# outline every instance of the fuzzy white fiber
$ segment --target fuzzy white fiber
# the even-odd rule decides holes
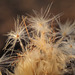
[[[57,50],[55,49],[53,49],[54,51],[53,50],[51,54],[51,51],[46,50],[49,52],[42,52],[42,54],[39,50],[35,49],[33,51],[29,52],[25,53],[27,54],[21,54],[24,56],[20,58],[18,63],[15,69],[15,75],[61,75],[65,69],[65,64],[66,56]]]
[[[12,59],[12,56],[8,57],[9,61],[8,61],[6,56],[5,60],[4,62],[4,64],[6,60],[7,61],[6,64],[9,63],[9,64],[14,61],[15,66],[14,69],[14,74],[9,74],[12,75],[62,75],[67,71],[65,67],[66,67],[67,60],[68,62],[71,58],[75,58],[75,30],[74,32],[75,28],[75,22],[71,23],[72,22],[66,21],[66,23],[64,25],[60,23],[60,20],[59,22],[57,16],[49,17],[51,16],[50,13],[50,8],[49,5],[45,11],[44,13],[42,8],[41,13],[39,13],[36,11],[34,11],[34,14],[36,15],[28,17],[27,20],[26,20],[26,16],[21,23],[20,25],[19,23],[19,19],[17,19],[18,21],[16,25],[16,27],[15,31],[10,31],[12,32],[8,33],[8,37],[7,42],[5,47],[8,51],[7,47],[10,45],[9,49],[13,49],[14,51],[14,46],[15,48],[17,41],[20,45],[22,53],[21,51],[20,53],[18,49],[17,51],[16,49],[16,53],[18,51],[17,56],[15,58],[17,59]],[[25,22],[26,21],[27,21],[29,25],[27,27]],[[2,57],[1,61],[4,60],[4,57],[3,59]],[[15,60],[17,60],[17,64],[16,62]],[[57,26],[55,26],[56,24],[57,23]],[[55,21],[56,23],[54,23]],[[59,15],[58,16],[59,18]],[[10,61],[12,62],[9,62]]]

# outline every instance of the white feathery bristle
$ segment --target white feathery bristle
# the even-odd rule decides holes
[[[36,31],[38,36],[39,32],[41,35],[41,32],[47,33],[45,32],[50,32],[50,29],[49,29],[51,25],[51,21],[54,20],[55,17],[59,17],[59,15],[53,16],[54,17],[50,17],[51,15],[50,9],[52,5],[53,4],[49,5],[48,6],[44,12],[42,8],[40,13],[35,10],[33,10],[33,11],[35,15],[33,16],[29,15],[30,17],[29,19],[28,17],[28,22],[30,26],[31,29],[32,27],[35,31],[35,33]]]
[[[15,75],[47,75],[45,74],[54,75],[59,75],[62,71],[63,69],[64,71],[65,66],[66,56],[59,51],[60,50],[54,49],[52,51],[51,47],[49,50],[48,48],[46,52],[41,51],[43,52],[40,52],[38,49],[40,48],[34,47],[32,51],[28,51],[21,55],[22,56],[24,57],[19,58],[19,61],[15,69]]]
[[[19,24],[19,20],[18,18],[16,22],[15,20],[15,31],[12,31],[7,34],[8,38],[6,42],[6,44],[4,48],[5,49],[7,49],[8,45],[11,45],[10,49],[15,47],[16,43],[19,42],[21,47],[22,47],[23,52],[24,50],[24,46],[23,48],[22,39],[24,42],[28,42],[27,39],[28,38],[25,28],[24,24],[20,23],[22,24]]]
[[[71,55],[75,55],[75,40],[71,38],[69,39],[66,40],[68,41],[62,41],[61,43],[62,45],[61,50],[66,51],[64,52],[68,53],[68,56],[70,54]]]
[[[21,53],[17,53],[17,55],[16,59],[14,60],[15,65],[16,65],[14,69],[14,74],[10,74],[13,75],[62,75],[67,71],[66,67],[66,63],[72,58],[75,58],[75,30],[74,32],[75,26],[75,21],[72,23],[71,21],[67,20],[65,24],[62,24],[57,18],[60,16],[58,15],[57,15],[53,17],[50,18],[50,9],[52,4],[50,5],[46,8],[45,13],[42,8],[40,13],[36,12],[38,11],[33,10],[33,11],[35,15],[36,16],[30,16],[30,18],[27,18],[28,22],[29,25],[26,28],[25,20],[26,22],[25,18],[22,17],[23,21],[19,24],[19,20],[18,18],[16,22],[15,23],[15,31],[12,31],[7,34],[8,36],[7,42],[5,47],[7,50],[7,48],[10,44],[12,46],[9,49],[14,48],[17,42],[19,42],[20,45],[22,49],[22,51]],[[0,60],[0,62],[6,64],[6,63],[10,63],[10,65],[12,61],[7,61],[9,60],[13,57],[12,56],[10,57],[6,57],[4,54]],[[26,46],[23,45],[22,41],[27,42]],[[53,22],[57,22],[57,23],[59,27],[55,26],[55,23]],[[19,60],[17,62],[18,63],[15,63],[16,61],[15,60]],[[28,32],[27,28],[29,29],[29,34]],[[28,39],[29,41],[26,40]],[[24,26],[25,24],[25,28]]]
[[[70,35],[74,33],[75,27],[75,21],[72,23],[71,21],[67,20],[65,24],[62,24],[60,21],[56,20],[58,24],[60,29],[56,29],[59,31],[55,34],[60,35],[61,35],[61,37],[69,36]]]

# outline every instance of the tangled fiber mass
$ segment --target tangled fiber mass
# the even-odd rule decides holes
[[[6,51],[5,53],[0,59],[0,66],[1,66],[0,70],[1,70],[5,67],[3,66],[14,66],[14,70],[13,68],[14,73],[11,73],[7,68],[6,73],[8,75],[64,75],[65,72],[69,72],[68,71],[66,68],[66,63],[70,61],[70,60],[75,58],[75,26],[75,21],[73,22],[72,22],[68,20],[63,25],[60,21],[60,18],[61,14],[59,14],[55,16],[50,13],[51,4],[46,9],[46,10],[41,9],[40,13],[34,10],[33,9],[34,15],[35,16],[30,15],[26,16],[27,17],[22,16],[22,20],[21,22],[19,16],[18,16],[16,21],[15,22],[15,30],[10,32],[7,34],[8,38],[6,41],[6,44],[4,48],[2,48]],[[20,47],[19,49],[15,48],[18,43]],[[16,56],[15,54],[16,51]],[[1,75],[1,72],[0,74]]]

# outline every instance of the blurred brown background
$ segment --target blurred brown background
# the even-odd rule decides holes
[[[51,3],[52,2],[53,2],[52,9],[51,7],[51,12],[56,15],[57,14],[62,13],[60,12],[64,12],[64,15],[61,17],[62,21],[67,19],[68,18],[72,20],[75,19],[75,0],[0,0],[0,56],[2,53],[1,52],[3,47],[5,43],[5,41],[7,37],[4,36],[5,33],[6,35],[6,33],[14,28],[14,23],[13,18],[17,16],[18,15],[22,16],[20,15],[26,15],[26,13],[32,13],[32,9],[34,9],[38,10],[42,7],[45,8],[43,7],[47,7],[47,5]]]

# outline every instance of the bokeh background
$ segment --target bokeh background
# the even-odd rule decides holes
[[[62,17],[61,15],[61,21],[65,21],[68,17],[70,20],[74,20],[75,18],[75,0],[0,0],[0,57],[2,55],[3,51],[2,50],[5,44],[5,42],[7,38],[7,37],[3,35],[10,31],[14,29],[14,22],[13,18],[16,18],[17,15],[21,15],[19,16],[24,15],[26,16],[27,12],[28,14],[32,14],[32,9],[35,9],[39,11],[41,8],[41,7],[46,8],[48,4],[51,4],[49,3],[53,2],[53,4],[51,8],[51,12],[55,15],[60,13],[63,12],[64,13]]]

